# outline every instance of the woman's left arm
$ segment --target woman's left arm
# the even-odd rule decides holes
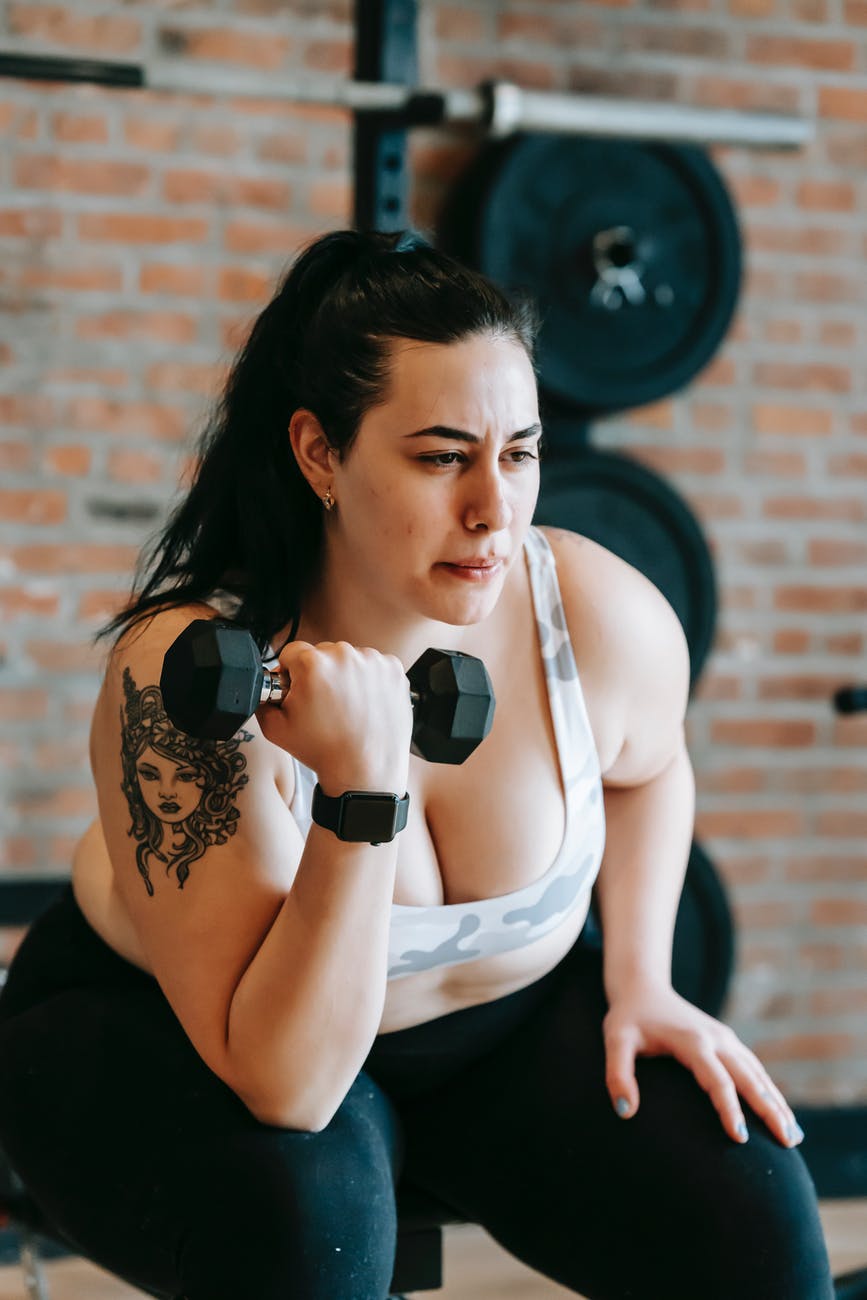
[[[606,819],[606,848],[595,887],[603,931],[603,974],[609,1010],[603,1023],[606,1058],[606,1085],[618,1115],[633,1117],[640,1101],[635,1071],[636,1056],[672,1055],[694,1074],[720,1115],[724,1127],[737,1142],[748,1136],[739,1093],[788,1147],[803,1139],[789,1106],[754,1053],[731,1030],[676,993],[671,984],[672,947],[675,921],[694,832],[695,782],[683,732],[690,674],[689,649],[680,622],[667,600],[642,574],[617,562],[618,587],[610,588],[600,643],[607,647],[605,658],[609,698],[618,700],[623,740],[617,757],[602,776]]]

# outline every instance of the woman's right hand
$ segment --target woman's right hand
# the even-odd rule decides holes
[[[383,790],[403,794],[407,784],[413,717],[409,683],[399,658],[347,643],[294,641],[285,646],[278,657],[284,683],[292,682],[280,705],[262,704],[255,715],[266,738],[287,751],[316,773],[325,794],[338,795],[348,789]]]

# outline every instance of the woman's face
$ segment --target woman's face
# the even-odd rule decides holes
[[[393,343],[391,380],[385,401],[365,414],[353,447],[342,465],[332,456],[338,546],[342,565],[355,569],[362,591],[376,574],[377,596],[404,611],[456,625],[479,622],[495,607],[507,573],[519,555],[535,509],[539,484],[538,442],[540,433],[536,379],[525,349],[513,340],[484,335],[445,345],[402,340]],[[462,566],[479,557],[496,564],[481,573]]]
[[[192,766],[167,758],[148,745],[137,758],[136,769],[140,787],[145,804],[160,822],[171,824],[182,822],[192,814],[200,802],[205,782],[200,773]]]

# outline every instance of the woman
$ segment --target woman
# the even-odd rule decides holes
[[[689,661],[678,619],[650,582],[603,548],[573,533],[531,527],[539,481],[540,429],[529,310],[418,238],[343,231],[324,236],[303,252],[254,326],[202,449],[195,483],[162,534],[148,580],[103,634],[116,633],[94,715],[91,754],[100,814],[77,848],[71,888],[25,937],[0,1002],[0,1139],[36,1199],[82,1252],[132,1281],[190,1300],[381,1300],[388,1292],[395,1246],[397,1178],[434,1192],[532,1267],[590,1299],[827,1300],[833,1293],[814,1193],[789,1107],[759,1061],[728,1029],[678,996],[669,984],[673,922],[692,835],[694,784],[683,737]],[[231,741],[181,741],[189,772],[223,772],[217,829],[189,843],[171,819],[197,812],[175,789],[182,767],[154,767],[150,831],[129,773],[142,777],[142,699],[152,737],[172,732],[155,689],[166,649],[191,618],[222,614],[249,628],[291,683],[282,705],[264,704]],[[461,766],[430,764],[410,753],[412,713],[405,671],[429,645],[477,655],[487,666],[498,702],[491,733]],[[375,793],[376,833],[336,834],[332,813],[346,792]],[[605,937],[602,954],[581,938],[594,885]],[[142,869],[154,856],[167,862],[149,879]]]

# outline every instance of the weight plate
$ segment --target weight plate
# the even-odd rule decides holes
[[[717,589],[712,558],[702,530],[687,504],[668,483],[639,462],[623,455],[590,447],[578,447],[563,456],[550,456],[542,461],[540,492],[533,523],[559,526],[588,537],[612,551],[651,580],[668,600],[683,626],[690,653],[690,689],[694,687],[714,639],[717,604]]]
[[[509,293],[527,293],[538,302],[543,320],[538,342],[539,384],[588,417],[645,404],[683,387],[709,361],[725,336],[737,302],[741,276],[740,236],[735,210],[720,175],[704,151],[695,146],[610,140],[563,135],[521,135],[486,147],[457,184],[444,209],[440,232],[442,245],[485,273]]]
[[[693,840],[675,922],[672,956],[672,985],[679,994],[710,1015],[718,1018],[724,1006],[734,967],[735,953],[734,925],[727,894],[721,879],[711,861],[697,842]],[[603,935],[597,902],[594,896],[579,943],[599,949],[603,948]]]

